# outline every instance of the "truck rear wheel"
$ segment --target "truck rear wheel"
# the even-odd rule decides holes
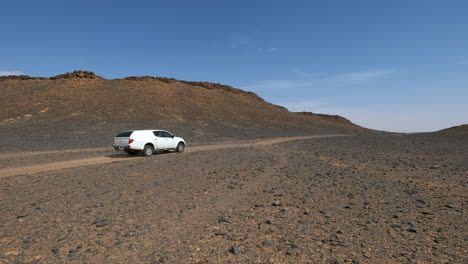
[[[144,146],[143,153],[144,156],[151,156],[153,154],[154,150],[153,146],[148,144]]]

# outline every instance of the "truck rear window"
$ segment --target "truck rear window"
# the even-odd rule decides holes
[[[130,135],[134,132],[132,131],[123,131],[116,135],[116,137],[130,137]]]

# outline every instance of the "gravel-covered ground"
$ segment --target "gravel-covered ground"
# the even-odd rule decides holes
[[[238,148],[222,143],[203,148],[202,144],[181,154],[177,153],[158,154],[148,158],[143,157],[131,158],[103,149],[62,152],[55,152],[49,148],[39,154],[33,152],[18,154],[7,150],[0,155],[1,172],[13,168],[31,168],[26,166],[45,166],[50,170],[12,175],[4,173],[0,181],[0,263],[468,263],[467,216],[465,209],[468,191],[468,133],[443,133],[410,135],[372,134],[326,138],[314,138],[297,140],[242,143]],[[101,162],[69,167],[56,166],[62,162],[72,164],[76,160],[95,159]]]

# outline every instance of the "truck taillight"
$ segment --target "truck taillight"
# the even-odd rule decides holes
[[[129,139],[128,143],[130,144],[135,141],[133,140],[135,139]]]

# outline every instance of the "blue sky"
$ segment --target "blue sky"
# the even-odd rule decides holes
[[[307,111],[342,115],[361,125],[376,129],[405,132],[432,131],[468,122],[468,1],[457,0],[391,1],[372,0],[362,1],[331,0],[315,1],[240,1],[201,0],[171,1],[54,1],[1,1],[0,22],[2,29],[0,40],[0,74],[24,74],[34,76],[51,76],[79,69],[93,71],[106,78],[117,78],[134,75],[147,75],[171,77],[180,79],[217,82],[256,92],[268,101],[285,106],[292,111]]]

